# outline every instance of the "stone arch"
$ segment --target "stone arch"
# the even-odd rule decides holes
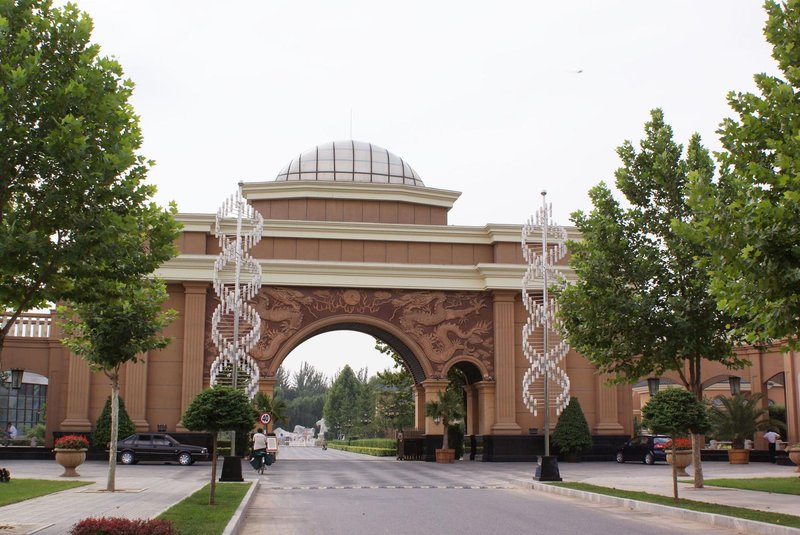
[[[268,371],[268,376],[275,376],[278,368],[285,359],[294,349],[305,341],[319,334],[340,330],[350,330],[364,333],[382,340],[392,347],[404,360],[416,384],[420,383],[434,374],[429,361],[424,357],[424,353],[419,346],[398,327],[381,319],[359,314],[340,314],[321,319],[308,324],[289,337],[271,362]]]
[[[478,382],[490,379],[490,375],[484,364],[479,360],[471,356],[466,355],[462,355],[448,362],[444,370],[445,377],[452,367],[459,369],[463,374],[467,380],[468,384],[473,385]]]

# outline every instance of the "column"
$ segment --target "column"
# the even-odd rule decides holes
[[[478,433],[478,429],[477,425],[478,421],[478,416],[477,393],[474,385],[466,385],[464,389],[466,398],[466,409],[465,413],[466,417],[466,435],[474,435]]]
[[[784,364],[786,396],[787,422],[787,436],[782,439],[791,444],[800,442],[800,354],[796,351],[790,351],[783,354]]]
[[[181,402],[181,414],[183,414],[196,396],[203,388],[205,321],[206,298],[208,283],[204,282],[184,282],[184,286],[183,343],[182,367]],[[180,422],[177,427],[179,431],[186,431]]]
[[[514,349],[515,345],[514,312],[516,292],[504,291],[496,291],[494,295],[493,313],[494,317],[494,340],[496,391],[496,418],[492,430],[492,434],[521,434],[521,429],[516,420],[515,410],[516,406],[515,359]]]
[[[424,390],[424,399],[425,401],[422,405],[423,414],[425,414],[425,403],[438,400],[439,394],[445,391],[449,383],[447,380],[428,379],[421,383]],[[427,435],[443,435],[444,429],[442,423],[435,423],[432,417],[425,416],[424,421],[424,433]]]
[[[601,435],[606,434],[624,434],[624,427],[619,423],[618,398],[618,389],[616,385],[608,386],[604,382],[612,376],[609,374],[602,374],[597,376],[596,381],[596,392],[597,422],[594,428],[594,432]],[[557,422],[552,422],[553,425]]]
[[[412,389],[415,405],[415,409],[414,428],[424,433],[425,427],[425,406],[426,400],[424,388],[421,384],[414,384]]]
[[[271,402],[272,400],[277,382],[277,379],[273,376],[271,377],[263,377],[259,379],[259,392],[263,393]],[[273,418],[270,422],[266,427],[266,434],[273,432],[274,424],[274,413]],[[261,426],[260,421],[258,426]]]
[[[475,384],[478,400],[478,412],[479,416],[478,427],[478,434],[483,435],[490,435],[494,424],[495,408],[495,383],[488,381],[482,381]]]
[[[760,408],[768,409],[768,395],[763,378],[763,363],[762,352],[758,351],[753,351],[746,356],[751,362],[751,366],[747,369],[741,371],[733,371],[732,374],[743,375],[749,370],[750,374],[749,380],[750,382],[751,393],[761,393]],[[754,436],[754,448],[759,449],[768,449],[767,442],[763,437],[763,432],[757,432]]]
[[[135,426],[137,431],[149,431],[149,424],[146,419],[147,381],[147,365],[148,354],[140,354],[137,361],[130,361],[125,364],[124,383],[122,389],[124,396],[126,410]]]
[[[64,431],[89,431],[92,425],[89,419],[89,403],[91,376],[91,371],[87,363],[79,356],[69,353],[69,363],[66,414],[66,418],[61,422],[60,429]]]

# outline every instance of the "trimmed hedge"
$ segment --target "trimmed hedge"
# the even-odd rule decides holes
[[[133,520],[125,518],[111,517],[105,517],[101,518],[88,518],[81,521],[74,525],[70,531],[70,535],[176,535],[177,532],[173,529],[172,523],[166,520],[150,519],[139,519]]]
[[[396,455],[396,448],[390,448],[370,447],[362,446],[352,446],[342,443],[328,443],[328,447],[333,449],[350,452],[375,456],[392,456]]]

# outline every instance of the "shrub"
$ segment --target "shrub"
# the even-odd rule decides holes
[[[9,470],[4,468],[0,468],[0,482],[10,482],[11,478],[10,472]]]
[[[92,442],[95,446],[104,447],[110,442],[111,424],[111,396],[109,396],[106,401],[102,412],[95,425],[95,428],[92,434]],[[125,408],[124,399],[120,396],[118,399],[118,433],[117,440],[123,439],[135,433],[136,428]]]
[[[177,533],[173,527],[172,523],[166,520],[150,519],[131,519],[112,517],[90,518],[82,520],[73,526],[69,535],[176,535]]]
[[[59,438],[55,441],[54,447],[58,449],[72,449],[76,450],[81,449],[88,449],[89,445],[88,439],[82,435],[66,435]]]
[[[576,397],[571,397],[568,404],[560,416],[553,433],[552,438],[553,445],[557,447],[562,454],[580,454],[588,450],[592,447],[592,438],[587,421]]]

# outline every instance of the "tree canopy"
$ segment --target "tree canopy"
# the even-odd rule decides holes
[[[0,217],[0,306],[14,315],[0,330],[0,350],[6,334],[20,312],[64,300],[79,302],[102,301],[118,282],[148,274],[175,254],[172,245],[178,231],[174,206],[165,211],[150,201],[156,188],[143,182],[152,163],[136,152],[143,142],[138,119],[129,101],[134,84],[123,77],[123,69],[116,60],[100,56],[99,46],[90,42],[93,21],[71,4],[54,9],[50,0],[0,1]]]
[[[733,325],[750,343],[764,344],[785,338],[785,348],[800,348],[800,190],[800,35],[796,27],[800,16],[800,1],[794,0],[778,3],[770,0],[765,3],[768,18],[764,34],[773,47],[773,56],[783,74],[783,79],[763,73],[753,76],[760,94],[729,92],[728,102],[738,117],[724,119],[719,131],[724,150],[719,153],[720,177],[715,185],[701,180],[693,188],[692,204],[701,216],[696,235],[711,252],[704,261],[712,277],[711,290],[723,310],[736,318]]]
[[[669,370],[677,372],[684,386],[700,399],[702,395],[701,361],[707,359],[734,368],[746,364],[733,354],[728,328],[729,318],[717,309],[716,302],[709,292],[709,277],[705,270],[695,264],[695,259],[705,254],[702,244],[695,243],[675,228],[693,222],[694,215],[687,202],[687,178],[691,173],[699,180],[710,181],[714,170],[710,156],[696,134],[691,138],[684,158],[682,147],[673,141],[672,129],[665,123],[661,110],[653,110],[638,152],[628,140],[617,151],[624,165],[616,171],[616,185],[625,197],[628,207],[623,207],[606,185],[601,183],[589,192],[594,207],[591,213],[575,212],[572,218],[583,238],[568,244],[577,281],[563,290],[558,297],[568,342],[602,371],[611,373],[618,382],[634,382],[650,374],[660,375]]]

